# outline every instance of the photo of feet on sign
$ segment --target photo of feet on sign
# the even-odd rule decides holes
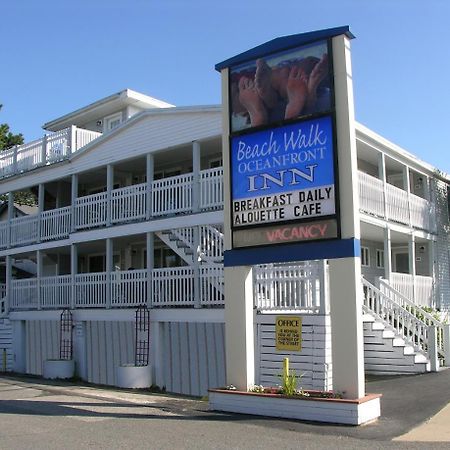
[[[230,75],[230,93],[231,131],[234,132],[250,128],[278,123],[283,121],[330,110],[331,106],[331,77],[327,42],[321,42],[258,59],[232,69]]]

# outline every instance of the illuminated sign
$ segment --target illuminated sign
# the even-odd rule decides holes
[[[276,350],[285,351],[285,350],[292,351],[301,351],[302,339],[301,335],[302,333],[302,318],[298,316],[276,316],[275,336],[276,344]]]
[[[331,110],[332,106],[332,87],[328,45],[326,40],[256,59],[232,68],[230,72],[229,98],[230,106],[230,128],[233,133],[255,127],[270,126],[283,121],[296,119],[309,115],[321,113]]]

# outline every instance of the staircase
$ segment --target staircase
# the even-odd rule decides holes
[[[201,269],[209,269],[210,273],[223,269],[223,233],[220,225],[203,225],[198,227],[181,228],[161,231],[155,233],[164,243],[183,259],[187,264],[191,266],[197,261]],[[207,276],[205,271],[200,270],[200,276],[203,282],[207,284],[212,289],[217,291],[223,296],[224,290],[223,281],[223,277]]]
[[[365,372],[376,374],[409,374],[435,371],[439,370],[439,363],[448,358],[447,331],[445,331],[445,325],[416,305],[390,286],[387,281],[381,279],[379,289],[363,278],[362,279],[364,297],[363,311],[364,333],[364,346]]]

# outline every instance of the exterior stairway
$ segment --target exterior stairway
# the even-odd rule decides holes
[[[365,372],[375,374],[408,374],[421,373],[438,370],[440,362],[444,361],[448,364],[448,349],[446,325],[442,323],[389,286],[386,280],[381,279],[377,288],[362,277],[364,298],[363,311],[364,335],[364,348]]]

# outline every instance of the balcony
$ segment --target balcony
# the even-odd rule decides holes
[[[72,231],[81,231],[105,226],[109,224],[114,225],[143,221],[152,218],[158,218],[194,212],[196,208],[194,204],[194,189],[198,190],[199,203],[198,210],[204,212],[223,208],[223,168],[215,168],[201,171],[198,183],[194,183],[193,173],[180,175],[155,181],[151,184],[149,190],[146,183],[138,184],[112,190],[110,198],[106,192],[98,193],[77,198],[73,208],[69,206],[45,211],[39,214],[24,216],[0,223],[0,249],[11,247],[29,245],[34,243],[67,238]]]
[[[359,186],[360,210],[365,213],[387,220],[410,226],[427,231],[434,232],[436,228],[434,220],[435,212],[434,204],[422,198],[398,188],[388,183],[384,185],[382,180],[367,174],[359,170]]]
[[[101,133],[83,129],[72,126],[72,127],[47,135],[42,138],[7,150],[0,153],[0,179],[12,176],[35,169],[35,168],[55,163],[69,158],[74,153],[101,135]]]

